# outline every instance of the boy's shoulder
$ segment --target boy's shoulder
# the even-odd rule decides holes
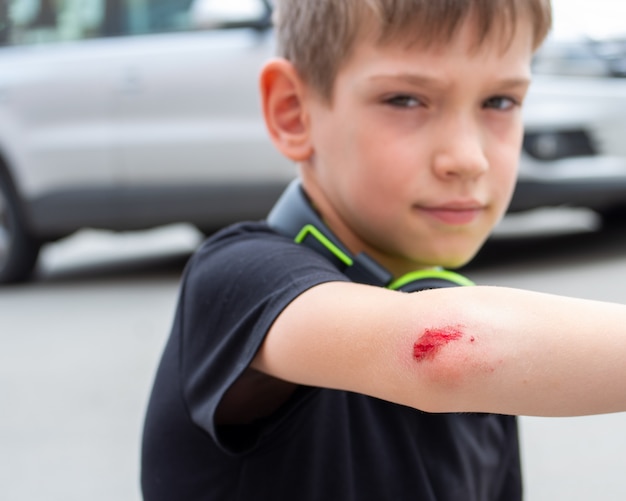
[[[207,237],[193,255],[195,256],[227,246],[236,245],[246,243],[253,243],[261,245],[265,241],[270,241],[279,236],[269,226],[264,220],[257,221],[243,221],[226,226],[218,230]]]
[[[326,259],[305,246],[297,244],[291,239],[279,234],[268,225],[265,220],[237,223],[223,228],[207,238],[194,253],[186,267],[184,280],[189,285],[203,289],[210,285],[229,289],[235,279],[252,287],[258,287],[258,281],[271,282],[277,285],[282,281],[292,282],[294,277],[307,277],[312,280],[331,277],[335,280],[347,280],[341,272]]]
[[[290,246],[290,242],[274,232],[264,221],[246,221],[233,224],[220,229],[206,238],[195,251],[187,264],[186,275],[210,273],[214,276],[219,276],[221,271],[230,270],[233,263],[237,263],[244,268],[248,263],[264,257],[269,252],[278,252],[285,246]]]

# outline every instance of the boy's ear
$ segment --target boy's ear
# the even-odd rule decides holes
[[[309,118],[304,99],[305,87],[295,68],[289,61],[282,59],[274,59],[265,64],[261,72],[260,85],[263,113],[267,129],[274,144],[283,155],[296,162],[304,161],[310,158],[313,152],[312,145],[310,141]]]

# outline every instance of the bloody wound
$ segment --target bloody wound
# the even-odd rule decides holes
[[[430,360],[434,358],[441,348],[451,342],[463,338],[463,332],[457,327],[448,326],[450,327],[426,329],[423,334],[414,345],[413,350],[413,356],[416,361]]]

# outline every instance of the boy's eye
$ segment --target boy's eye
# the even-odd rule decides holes
[[[421,104],[420,100],[413,96],[407,95],[395,95],[385,99],[385,103],[390,105],[394,107],[403,108],[414,108],[420,106]]]
[[[502,96],[494,96],[494,97],[487,99],[484,104],[484,107],[487,108],[505,111],[511,109],[517,105],[517,102],[513,99],[508,97]]]

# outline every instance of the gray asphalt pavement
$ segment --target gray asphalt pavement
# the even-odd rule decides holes
[[[152,377],[173,316],[179,277],[186,256],[198,244],[199,236],[186,227],[172,227],[129,236],[86,231],[46,249],[39,277],[32,284],[0,289],[0,501],[139,501],[139,447],[143,415]],[[588,231],[596,222],[586,214],[566,214],[514,220],[502,227],[500,244],[489,247],[466,272],[477,281],[626,303],[626,235]],[[626,464],[626,414],[564,419],[522,418],[521,427],[527,499],[531,501],[626,500],[626,480],[622,472]],[[550,237],[511,238],[524,232],[554,236]]]
[[[182,262],[200,238],[184,228],[175,227],[146,233],[119,235],[88,231],[50,247],[42,257],[43,264],[39,279],[32,283],[0,290],[0,394],[2,402],[0,427],[0,501],[139,501],[138,470],[140,435],[144,410],[154,370],[172,320]]]

